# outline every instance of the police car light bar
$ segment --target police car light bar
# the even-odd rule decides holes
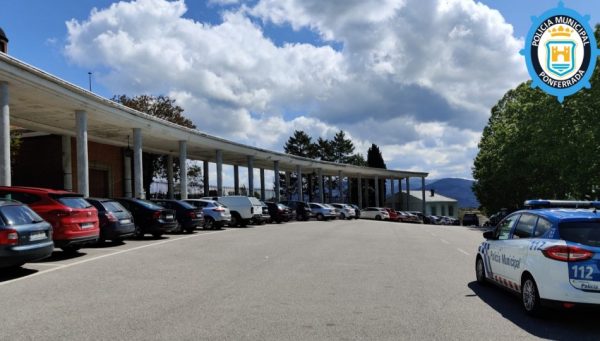
[[[544,208],[600,208],[600,201],[582,201],[560,200],[546,200],[538,199],[536,200],[526,200],[524,203],[525,208],[529,209]]]

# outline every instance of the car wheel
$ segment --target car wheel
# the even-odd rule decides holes
[[[542,309],[538,290],[536,284],[534,280],[530,275],[526,275],[523,279],[521,289],[521,295],[523,308],[524,308],[526,313],[533,316],[536,316],[540,314]]]
[[[144,231],[143,230],[139,225],[135,225],[134,236],[135,237],[139,239],[142,239],[144,235]]]
[[[215,226],[215,222],[213,218],[211,217],[206,217],[205,220],[204,225],[204,229],[213,229]]]
[[[240,224],[240,219],[237,213],[232,213],[231,215],[231,219],[229,225],[229,226],[234,227],[238,226],[239,222]]]
[[[485,273],[485,269],[483,260],[479,255],[476,260],[476,264],[475,268],[476,272],[476,279],[479,284],[482,285],[486,283]]]
[[[186,232],[190,234],[194,232],[196,228],[196,226],[190,226],[192,227],[188,227],[186,230]]]
[[[250,222],[250,220],[247,220],[239,218],[239,223],[240,227],[246,227]]]
[[[76,253],[80,250],[81,246],[73,246],[69,245],[71,246],[65,246],[61,248],[65,253],[69,253],[71,254]]]
[[[323,214],[319,213],[320,214],[317,214],[316,218],[319,222],[320,221],[324,220],[324,218]]]
[[[158,239],[162,237],[163,233],[161,232],[154,232],[156,233],[152,233],[152,234],[155,239]]]
[[[343,213],[340,214],[340,219],[343,220],[347,219],[346,218],[345,214]]]
[[[382,220],[382,217],[379,215],[378,214],[375,218],[375,220]]]

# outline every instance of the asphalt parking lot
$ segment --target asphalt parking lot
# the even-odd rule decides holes
[[[481,287],[474,282],[474,255],[482,238],[480,230],[455,226],[430,226],[371,221],[338,221],[324,222],[298,222],[214,231],[199,231],[190,235],[171,235],[161,239],[128,240],[123,244],[82,249],[79,255],[70,258],[58,250],[50,259],[26,265],[20,272],[0,274],[0,315],[3,319],[0,329],[0,340],[106,340],[310,340],[333,339],[338,340],[461,339],[597,339],[600,328],[596,317],[586,313],[552,312],[542,319],[529,318],[522,312],[516,297],[492,287]]]

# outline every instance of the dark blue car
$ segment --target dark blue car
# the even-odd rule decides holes
[[[52,237],[52,226],[27,206],[17,201],[3,200],[0,203],[0,268],[17,267],[29,262],[49,257],[52,253],[54,248]]]

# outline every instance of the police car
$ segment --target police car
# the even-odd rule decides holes
[[[479,247],[475,267],[477,280],[480,284],[491,282],[520,295],[523,307],[528,314],[537,315],[545,306],[557,304],[565,308],[572,308],[577,306],[600,305],[600,211],[600,201],[577,201],[527,200],[525,204],[526,209],[512,213],[499,222],[495,229],[484,233],[485,240]]]

